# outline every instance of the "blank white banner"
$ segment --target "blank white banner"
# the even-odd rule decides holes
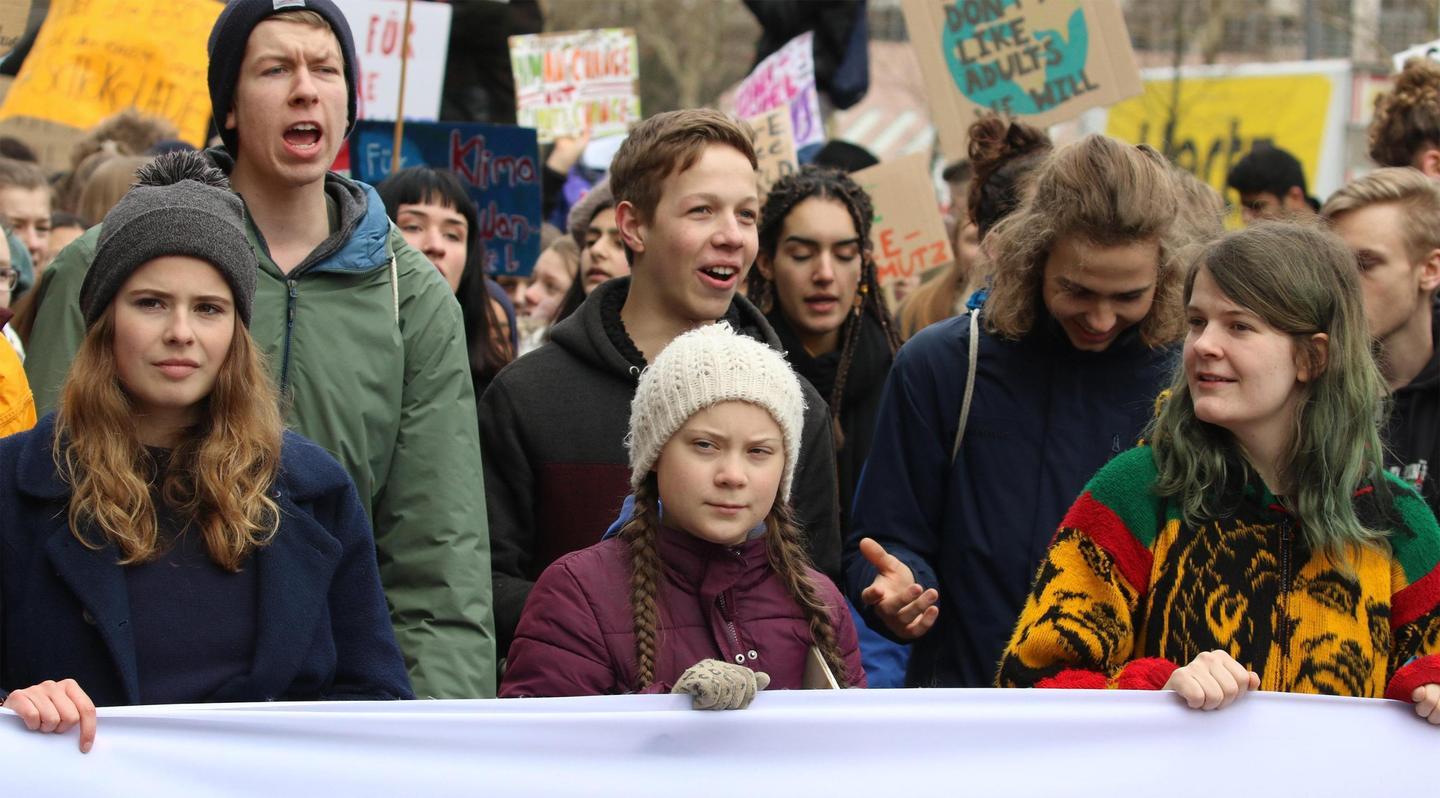
[[[329,797],[450,795],[723,796],[981,796],[1241,795],[1372,796],[1432,794],[1440,731],[1397,702],[1260,693],[1247,696],[1223,712],[1188,711],[1173,694],[1123,691],[859,690],[762,693],[748,711],[693,712],[683,696],[650,696],[472,701],[201,705],[102,709],[94,750],[80,755],[76,734],[46,735],[28,732],[11,712],[0,714],[0,782],[5,796],[81,795]]]

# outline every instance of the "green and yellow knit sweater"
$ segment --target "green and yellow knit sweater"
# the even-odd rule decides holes
[[[1181,520],[1179,508],[1153,494],[1157,471],[1150,447],[1140,447],[1118,456],[1095,475],[1060,524],[998,671],[999,686],[1162,688],[1173,671],[1206,650],[1222,649],[1260,676],[1262,690],[1408,699],[1416,686],[1440,680],[1440,526],[1417,493],[1396,479],[1390,482],[1393,512],[1381,513],[1373,489],[1356,492],[1361,518],[1390,518],[1389,548],[1357,547],[1345,569],[1309,549],[1295,522],[1265,489],[1246,488],[1233,516],[1193,526]]]

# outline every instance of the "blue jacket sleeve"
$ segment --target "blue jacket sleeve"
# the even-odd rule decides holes
[[[852,602],[863,609],[860,594],[874,579],[877,571],[858,551],[859,540],[869,536],[912,569],[918,584],[928,588],[939,585],[933,563],[939,552],[942,518],[950,469],[950,451],[960,405],[960,396],[952,395],[957,378],[963,389],[968,364],[962,347],[954,357],[954,325],[944,324],[924,330],[899,350],[883,390],[872,448],[857,486],[852,513],[852,526],[844,548],[846,587]],[[863,608],[868,625],[888,636],[888,630]]]

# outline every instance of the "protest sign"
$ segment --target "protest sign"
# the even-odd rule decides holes
[[[758,64],[740,84],[734,97],[736,112],[741,118],[751,118],[778,108],[789,108],[796,147],[825,142],[826,136],[818,99],[813,58],[813,32],[806,32],[792,40]]]
[[[925,83],[934,120],[946,158],[954,161],[966,157],[967,127],[979,115],[989,109],[1041,127],[1072,118],[1090,108],[1109,105],[1141,91],[1140,76],[1117,0],[902,0],[902,9]]]
[[[336,0],[350,25],[356,48],[357,110],[360,119],[395,119],[400,96],[401,36],[406,9],[403,0]],[[413,3],[408,39],[409,45],[403,118],[425,121],[438,119],[445,73],[452,10],[448,3]]]
[[[1148,144],[1222,194],[1227,195],[1226,177],[1232,166],[1261,141],[1286,150],[1302,162],[1310,194],[1324,197],[1344,184],[1346,122],[1350,115],[1351,69],[1347,61],[1312,61],[1287,63],[1182,67],[1177,88],[1174,71],[1168,68],[1144,70],[1144,93],[1109,108],[1105,115],[1104,133],[1126,141]],[[1229,223],[1237,227],[1240,220],[1236,209]]]
[[[0,57],[6,55],[20,42],[27,30],[28,22],[33,4],[33,0],[6,0],[0,3]]]
[[[639,58],[635,33],[630,29],[611,28],[574,32],[513,36],[508,39],[515,82],[518,124],[538,129],[540,142],[550,142],[559,136],[575,136],[589,128],[592,138],[624,133],[641,118],[638,90]]]
[[[870,196],[874,210],[874,219],[871,230],[872,253],[877,265],[877,277],[894,307],[893,283],[905,280],[953,262],[954,257],[927,167],[925,154],[917,153],[855,172],[852,177]]]
[[[745,120],[756,132],[755,145],[759,176],[759,195],[762,201],[776,181],[787,175],[795,173],[798,169],[797,151],[788,108],[779,108],[760,116]]]
[[[60,735],[28,731],[12,712],[0,709],[0,763],[6,764],[6,794],[17,797],[145,794],[147,798],[251,796],[473,796],[481,784],[487,794],[633,798],[637,796],[732,796],[736,779],[717,776],[742,768],[746,798],[896,795],[896,778],[946,794],[1016,798],[1115,798],[1125,783],[1172,798],[1214,798],[1217,794],[1306,796],[1310,798],[1424,795],[1425,770],[1398,764],[1432,762],[1439,730],[1419,719],[1408,702],[1252,691],[1215,713],[1190,710],[1172,690],[845,689],[760,691],[745,711],[695,712],[687,695],[633,695],[481,700],[274,702],[251,704],[100,707],[93,751],[78,753],[78,727]],[[1196,751],[1219,768],[1198,773]]]
[[[535,130],[526,128],[474,123],[415,123],[404,125],[400,167],[425,165],[453,172],[476,203],[479,217],[478,230],[471,232],[472,247],[478,242],[485,247],[484,266],[490,274],[520,276],[528,275],[539,255],[541,216],[541,171]],[[350,170],[355,179],[377,185],[390,173],[395,127],[387,122],[359,121],[350,140]]]
[[[197,146],[204,145],[211,114],[207,80],[206,40],[222,5],[211,0],[171,0],[163,4],[142,0],[53,0],[46,20],[0,109],[0,118],[29,117],[84,129],[129,106],[173,122],[183,139]]]
[[[1403,70],[1405,62],[1414,57],[1422,57],[1440,62],[1440,39],[1424,44],[1418,44],[1397,53],[1393,57],[1394,71],[1398,73]]]

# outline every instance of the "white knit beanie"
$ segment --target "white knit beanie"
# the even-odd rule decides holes
[[[639,487],[653,467],[664,445],[697,412],[723,402],[735,400],[756,404],[769,412],[783,432],[785,451],[785,468],[778,498],[789,501],[804,421],[805,400],[799,379],[781,353],[755,339],[736,333],[727,323],[719,322],[683,334],[674,339],[642,373],[631,405],[630,426],[626,441],[630,456],[632,490]]]

